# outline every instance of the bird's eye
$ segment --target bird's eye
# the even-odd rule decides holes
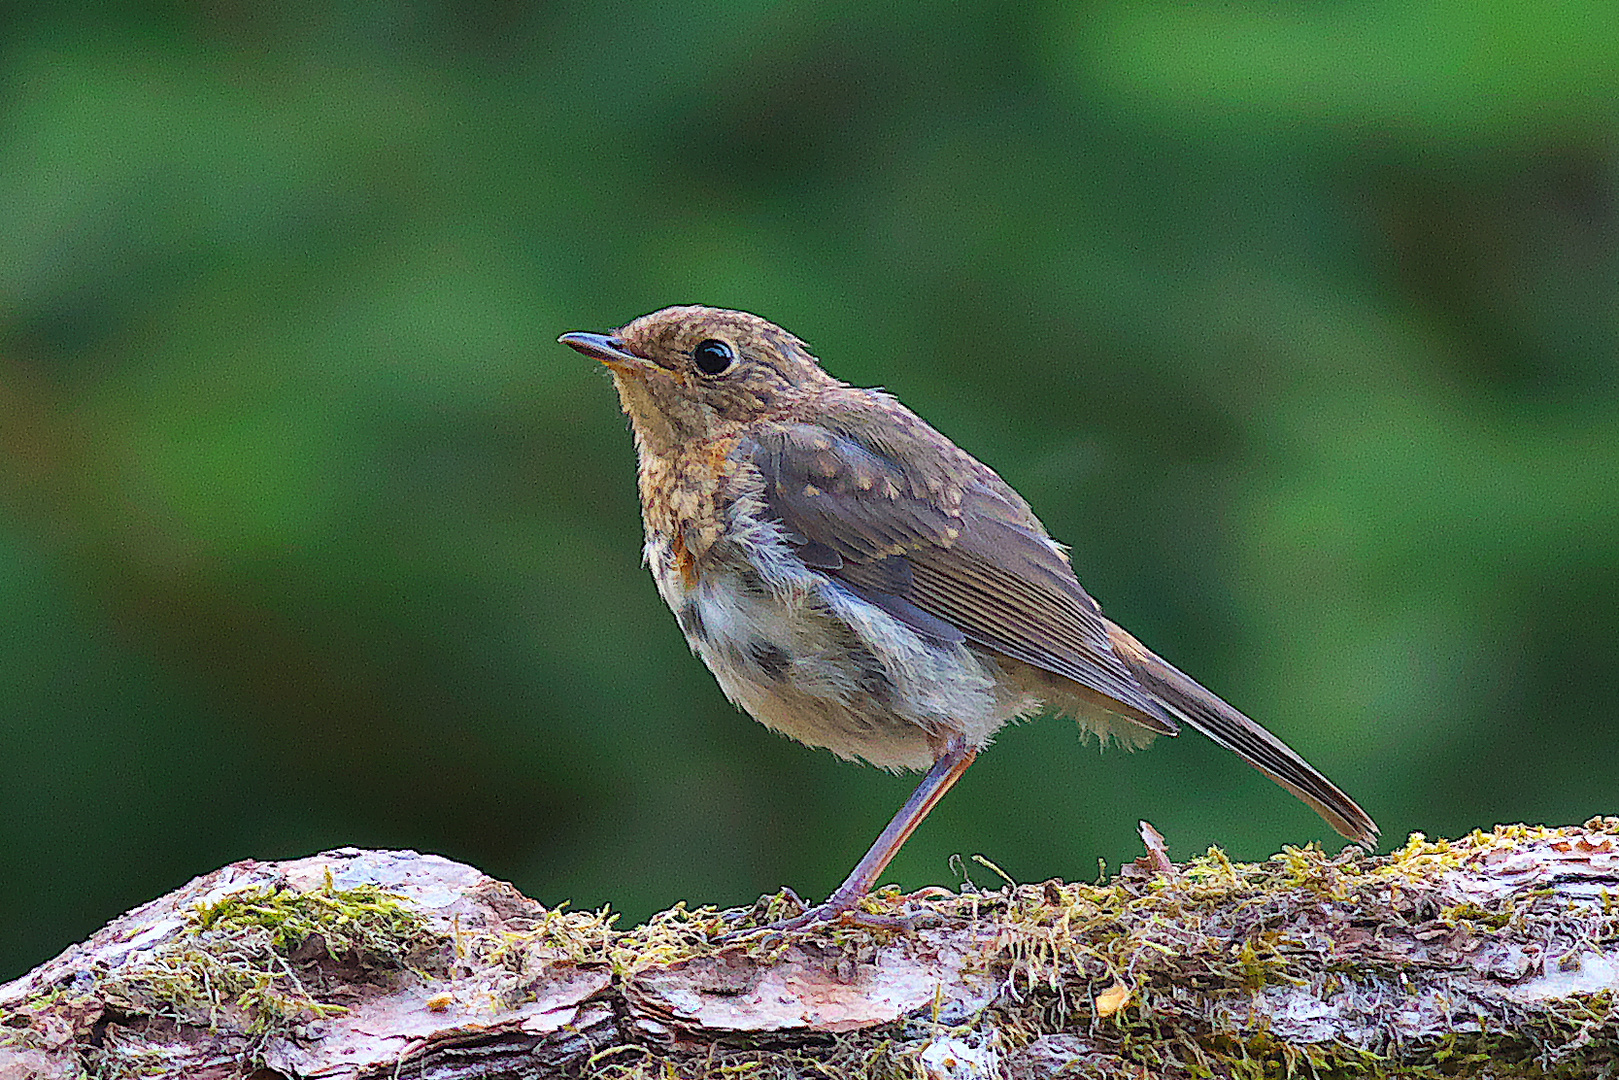
[[[715,376],[722,374],[735,363],[735,355],[731,346],[724,342],[714,339],[707,339],[698,344],[693,352],[693,360],[698,369],[706,375]]]

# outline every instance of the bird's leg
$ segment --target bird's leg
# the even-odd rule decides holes
[[[940,757],[849,875],[824,903],[808,909],[800,915],[771,925],[768,929],[775,931],[794,930],[817,922],[837,919],[853,910],[875,885],[879,876],[906,840],[977,756],[977,749],[968,746],[964,737],[957,735],[950,739]],[[904,926],[904,920],[878,916],[860,916],[861,921],[886,926]]]

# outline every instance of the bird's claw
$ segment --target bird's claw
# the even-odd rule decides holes
[[[727,924],[734,924],[756,916],[767,916],[779,900],[793,906],[801,912],[809,911],[810,906],[791,887],[782,886],[776,894],[761,896],[750,908],[734,909],[721,914],[721,920]],[[754,930],[739,932],[733,932],[715,940],[724,940],[742,933],[752,933]]]
[[[804,909],[798,915],[763,926],[730,931],[714,939],[716,943],[727,944],[755,935],[764,935],[762,940],[775,943],[790,933],[822,923],[827,923],[909,933],[924,925],[936,924],[937,917],[926,911],[900,916],[872,913],[858,907],[858,900],[841,900],[835,897],[819,905],[810,907],[791,894]]]

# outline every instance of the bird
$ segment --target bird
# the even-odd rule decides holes
[[[1096,735],[1134,748],[1188,725],[1234,753],[1302,800],[1347,839],[1374,849],[1379,828],[1361,807],[1274,735],[1154,653],[1108,617],[1077,580],[1068,549],[1052,539],[1027,502],[1006,481],[883,390],[855,387],[828,374],[803,340],[758,315],[713,307],[681,304],[648,313],[609,333],[569,332],[558,340],[607,367],[633,434],[644,528],[643,558],[690,646],[731,701],[770,729],[843,757],[888,769],[925,772],[917,788],[828,900],[774,926],[784,930],[852,916],[901,845],[1003,726],[1043,711],[1065,714]]]

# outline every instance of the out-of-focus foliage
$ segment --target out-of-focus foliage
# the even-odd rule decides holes
[[[836,375],[888,387],[1015,483],[1068,543],[1087,587],[1142,638],[1279,732],[1362,801],[1393,839],[1519,820],[1565,822],[1619,807],[1619,10],[1608,0],[972,5],[372,3],[11,6],[0,49],[0,968],[16,973],[131,905],[225,862],[357,843],[438,850],[510,879],[537,898],[642,913],[677,901],[739,903],[781,883],[824,895],[912,785],[791,745],[733,712],[684,644],[639,564],[632,449],[605,374],[553,341],[565,329],[606,329],[666,303],[703,302],[756,310],[808,338]],[[1068,724],[1048,720],[1007,731],[904,851],[889,875],[909,886],[954,879],[950,854],[982,852],[1015,878],[1082,877],[1137,854],[1136,819],[1151,819],[1180,857],[1219,841],[1244,858],[1328,833],[1294,800],[1195,735],[1099,759]]]

